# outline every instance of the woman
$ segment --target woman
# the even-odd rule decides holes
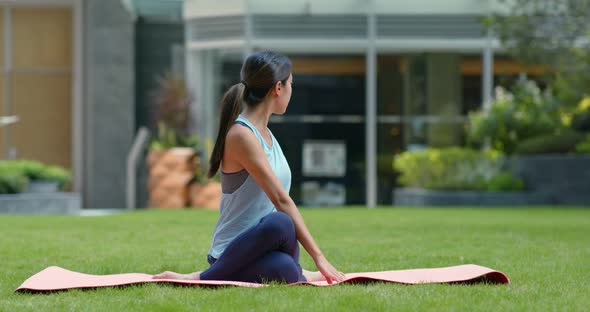
[[[183,274],[167,271],[153,277],[157,279],[230,280],[261,283],[271,281],[295,282],[325,280],[330,283],[343,281],[344,274],[335,269],[322,253],[309,232],[300,213],[288,193],[291,182],[291,171],[278,143],[267,127],[271,114],[284,114],[291,96],[292,86],[291,61],[285,56],[271,52],[259,52],[248,56],[241,70],[241,82],[231,87],[223,96],[218,135],[210,160],[209,178],[214,176],[221,165],[222,197],[220,207],[220,217],[214,229],[212,244],[207,259],[211,266],[206,271]],[[313,259],[319,271],[313,272],[302,270],[299,264],[299,248],[298,239]],[[247,105],[242,112],[242,102]]]

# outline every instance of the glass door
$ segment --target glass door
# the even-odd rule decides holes
[[[293,63],[293,94],[285,116],[274,116],[271,120],[270,128],[279,141],[291,167],[292,175],[292,186],[291,195],[298,204],[306,206],[353,205],[365,203],[365,60],[364,56],[294,55],[290,57]]]

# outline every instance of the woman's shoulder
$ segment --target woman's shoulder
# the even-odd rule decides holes
[[[234,123],[230,128],[226,136],[226,143],[233,144],[240,142],[246,142],[250,140],[255,139],[256,137],[252,129],[246,125],[239,123]]]
[[[231,126],[227,132],[226,142],[232,138],[243,138],[249,136],[251,136],[253,133],[252,129],[245,124],[238,122],[237,122],[232,125]]]

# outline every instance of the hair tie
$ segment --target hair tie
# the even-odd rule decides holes
[[[248,87],[248,85],[246,81],[245,80],[241,80],[240,83],[243,84],[247,89]]]

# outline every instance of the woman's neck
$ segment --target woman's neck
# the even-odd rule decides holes
[[[242,113],[259,131],[265,131],[268,125],[269,120],[272,113],[269,108],[270,106],[263,102],[258,105],[253,109],[249,109],[247,106]]]

